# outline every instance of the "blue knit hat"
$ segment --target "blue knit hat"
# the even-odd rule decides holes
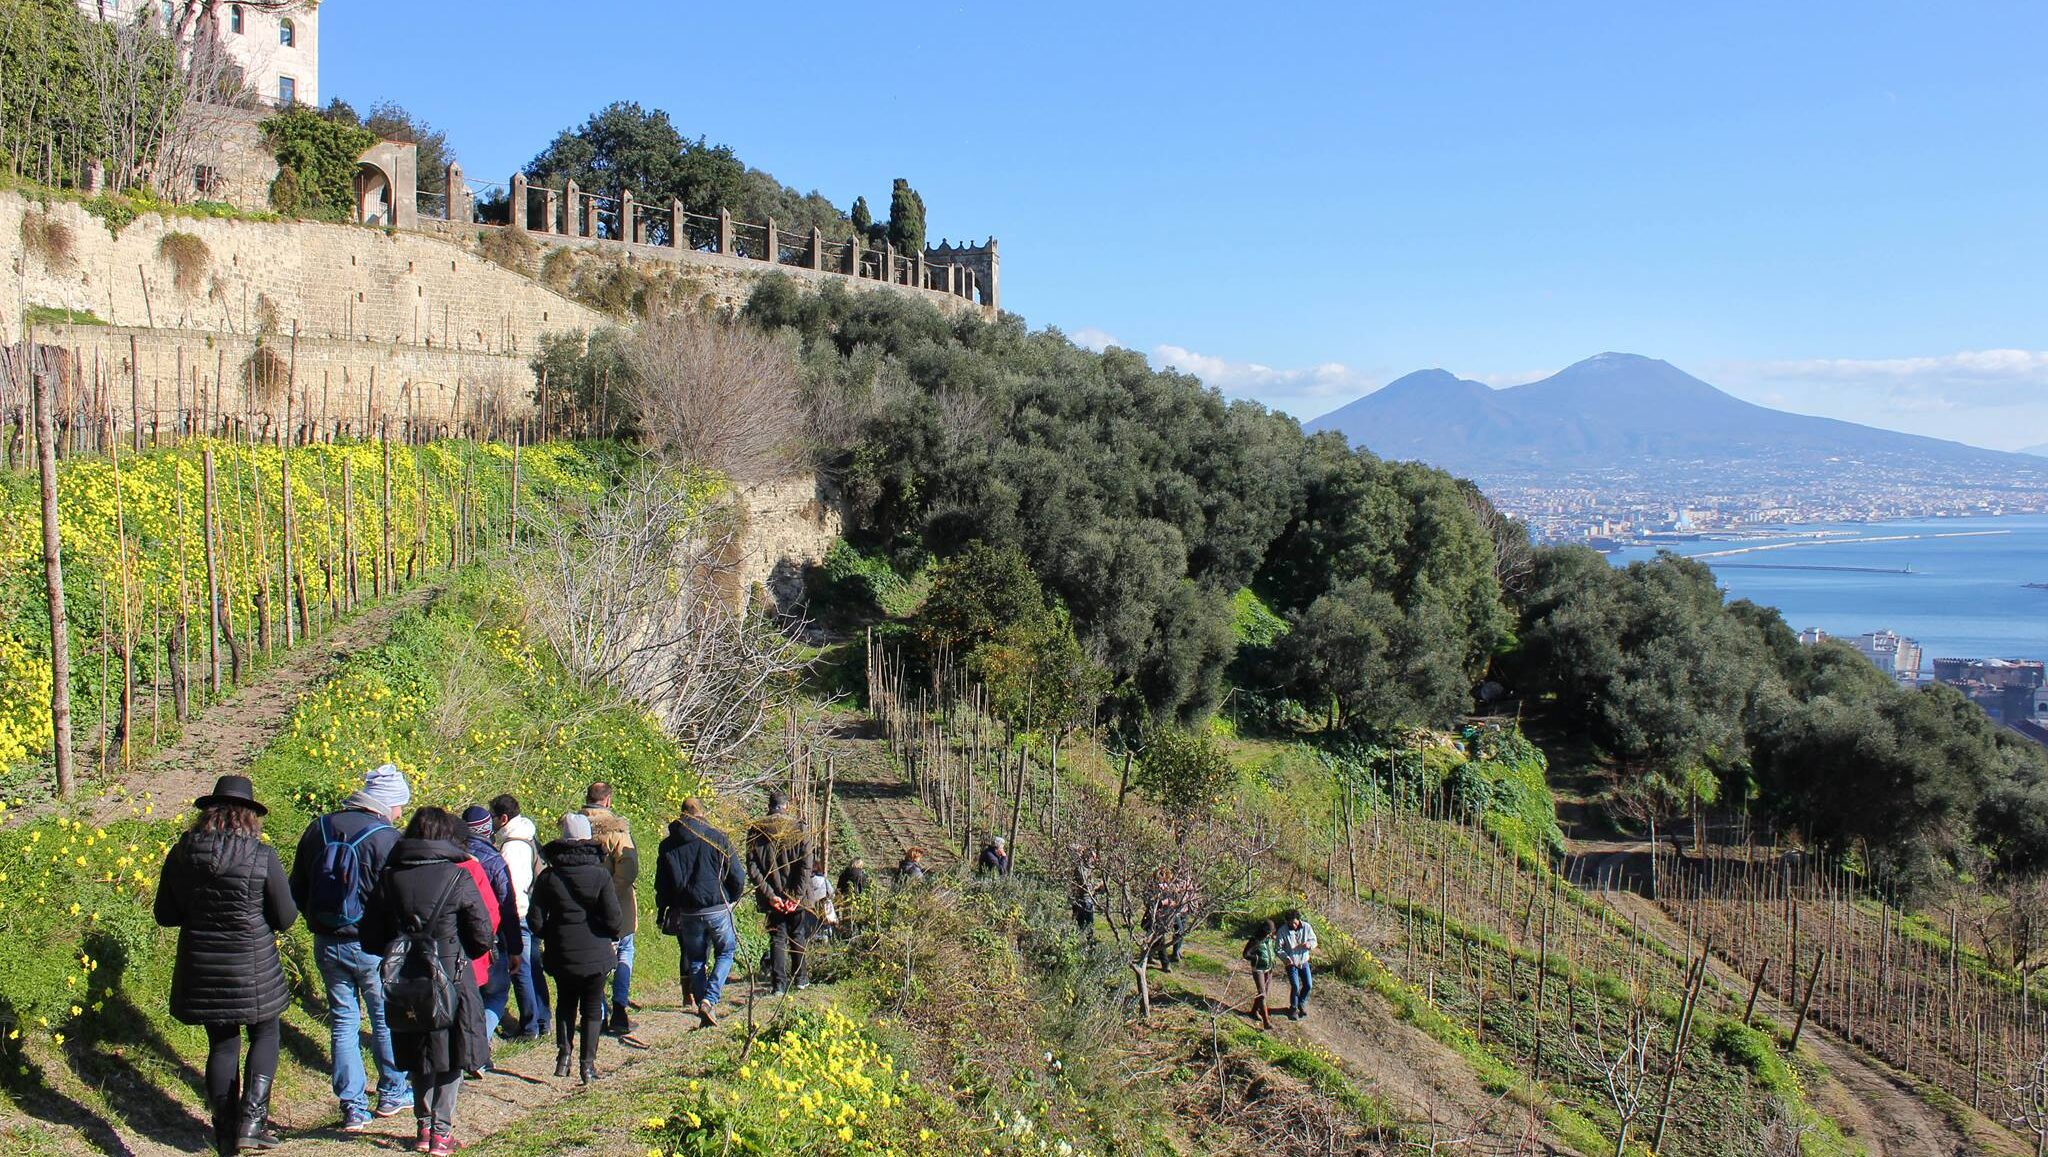
[[[471,804],[462,814],[462,820],[474,836],[489,837],[492,832],[492,815],[485,807]]]

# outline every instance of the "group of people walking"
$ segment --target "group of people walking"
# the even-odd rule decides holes
[[[156,921],[179,930],[170,1001],[173,1017],[206,1029],[205,1091],[218,1153],[273,1149],[281,1140],[268,1115],[283,1014],[291,999],[276,940],[302,916],[312,932],[313,960],[325,991],[332,1080],[344,1134],[412,1108],[417,1153],[452,1154],[461,1086],[490,1072],[494,1039],[555,1039],[555,1077],[597,1081],[600,1034],[630,1034],[640,861],[627,820],[615,813],[610,785],[590,783],[583,807],[558,818],[558,836],[545,844],[509,793],[462,811],[410,806],[411,788],[395,765],[376,767],[338,809],[315,819],[299,837],[289,874],[262,832],[266,810],[246,776],[227,775],[195,803],[197,817],[165,859],[155,902]],[[838,932],[838,903],[862,895],[870,883],[864,860],[853,858],[834,883],[785,795],[770,790],[765,813],[747,826],[742,853],[696,799],[685,800],[657,850],[654,895],[658,930],[679,940],[685,1005],[703,1027],[712,1027],[740,945],[735,910],[750,893],[765,920],[769,948],[762,963],[774,996],[809,984],[811,945]],[[1316,935],[1298,911],[1269,922],[1243,948],[1257,988],[1253,1014],[1269,1028],[1268,989],[1274,967],[1286,968],[1291,1018],[1306,1016]],[[1160,967],[1176,964],[1188,926],[1188,894],[1162,869],[1150,892],[1143,924]],[[1077,852],[1070,897],[1077,927],[1091,936],[1102,883],[1097,856]],[[991,839],[976,860],[979,874],[1007,877],[1012,864],[1005,840]],[[899,887],[926,879],[922,849],[910,848],[895,869]],[[376,1073],[374,1099],[360,1041],[367,1021]]]
[[[289,875],[261,832],[266,812],[247,777],[228,775],[195,802],[198,817],[166,857],[154,905],[158,923],[180,929],[170,999],[173,1017],[205,1028],[210,1043],[204,1079],[215,1148],[221,1154],[270,1149],[281,1140],[268,1115],[279,1052],[279,1019],[291,999],[275,938],[303,917],[313,934],[313,960],[325,991],[333,1089],[347,1134],[412,1108],[417,1153],[452,1154],[461,1085],[490,1071],[493,1039],[555,1036],[557,1076],[596,1080],[599,1033],[629,1033],[639,861],[627,821],[612,811],[612,788],[591,783],[582,809],[559,818],[559,836],[543,846],[516,798],[507,794],[457,813],[432,805],[411,810],[411,788],[395,765],[374,768],[338,809],[315,819],[299,837]],[[374,1101],[360,1041],[367,1021],[376,1071]],[[556,991],[552,1018],[547,1004],[550,979]]]

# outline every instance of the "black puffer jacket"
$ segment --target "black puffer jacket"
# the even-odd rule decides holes
[[[274,937],[298,918],[283,868],[274,850],[254,837],[218,831],[187,832],[166,856],[153,908],[159,925],[179,928],[169,1008],[176,1020],[193,1025],[240,1025],[262,1023],[280,1016],[290,1000]]]
[[[543,850],[550,867],[535,883],[529,916],[542,945],[542,966],[548,974],[558,977],[588,977],[609,972],[614,963],[612,944],[621,934],[621,905],[600,847],[592,841],[556,840]]]
[[[415,1033],[392,1030],[393,1051],[398,1067],[410,1073],[450,1073],[487,1064],[491,1053],[483,1021],[483,1001],[468,962],[487,956],[495,942],[489,916],[473,878],[460,864],[470,858],[464,848],[455,842],[402,838],[394,845],[362,926],[362,948],[380,958],[400,931],[411,927],[416,919],[425,922],[424,932],[439,944],[442,966],[449,971],[458,1000],[453,1028]]]

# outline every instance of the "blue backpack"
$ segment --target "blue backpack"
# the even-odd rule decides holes
[[[393,830],[389,824],[377,823],[368,826],[346,840],[340,839],[335,832],[329,816],[322,816],[319,821],[322,844],[321,857],[310,886],[306,913],[309,924],[318,932],[333,933],[358,925],[365,916],[365,902],[370,882],[364,876],[360,844],[379,831]]]

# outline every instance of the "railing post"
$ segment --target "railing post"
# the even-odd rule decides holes
[[[620,206],[620,220],[619,239],[625,244],[637,244],[639,239],[638,223],[635,219],[635,208],[633,195],[629,188],[621,191]]]
[[[916,287],[922,290],[930,287],[927,277],[927,264],[925,254],[921,251],[915,256],[915,267]]]
[[[884,259],[881,274],[884,281],[893,284],[895,283],[895,268],[896,252],[892,242],[887,242],[884,247]]]
[[[771,265],[779,264],[779,233],[776,220],[770,215],[765,226],[766,245],[765,258]]]
[[[544,215],[540,230],[543,234],[552,234],[557,232],[557,216],[559,205],[559,194],[554,188],[547,188],[544,192]]]
[[[446,167],[446,220],[468,225],[473,217],[472,200],[465,183],[460,165],[451,161]]]
[[[822,233],[815,225],[811,230],[810,243],[810,268],[815,271],[823,271]]]
[[[856,233],[850,237],[847,248],[845,261],[846,265],[843,271],[847,276],[857,278],[860,273],[861,247],[859,235]]]
[[[671,246],[679,250],[690,248],[685,236],[687,227],[685,209],[680,199],[672,198],[671,207]]]
[[[574,237],[582,235],[582,202],[577,181],[570,179],[565,183],[564,202],[564,234]]]
[[[947,294],[958,297],[960,289],[959,266],[950,264],[946,266],[947,276]]]
[[[725,255],[733,255],[733,233],[731,213],[727,208],[720,208],[719,215],[718,253]]]
[[[509,207],[508,222],[512,229],[523,231],[527,228],[527,182],[522,173],[515,173],[510,180]]]

